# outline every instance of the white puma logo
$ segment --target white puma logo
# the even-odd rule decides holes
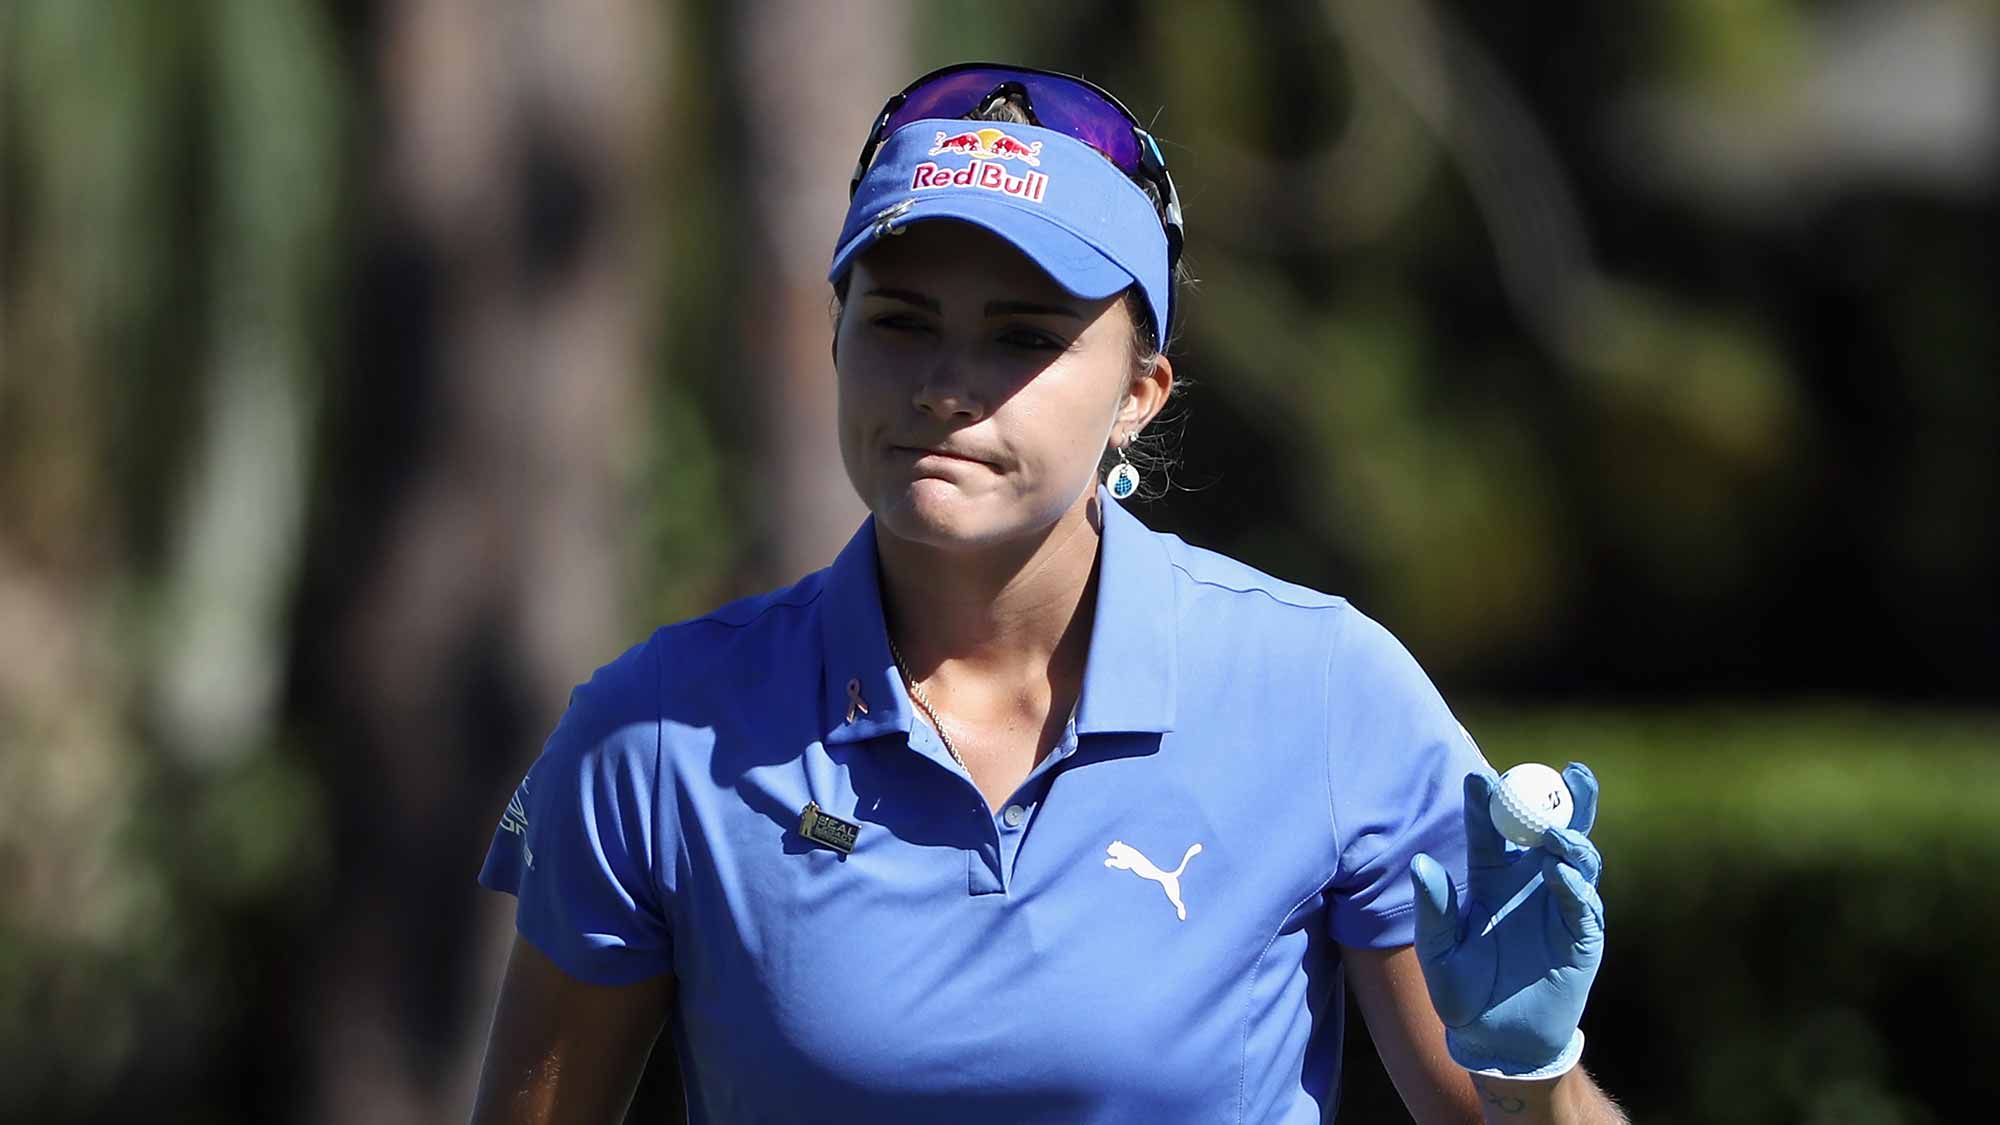
[[[1163,871],[1133,846],[1115,840],[1107,846],[1108,858],[1104,861],[1106,867],[1128,870],[1143,878],[1160,884],[1181,921],[1186,921],[1187,911],[1180,895],[1179,880],[1191,858],[1203,850],[1201,843],[1195,843],[1188,848],[1179,866],[1170,872]]]

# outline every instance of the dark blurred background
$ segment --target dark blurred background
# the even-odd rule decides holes
[[[1922,1124],[1987,1118],[2000,1039],[1994,864],[2000,860],[2000,406],[1994,270],[2000,10],[1988,0],[1638,0],[1632,3],[727,3],[264,0],[0,0],[0,1120],[402,1122],[464,1119],[510,929],[510,902],[474,886],[486,838],[574,683],[653,627],[823,566],[860,518],[833,448],[826,264],[861,135],[885,96],[928,67],[973,57],[1081,71],[1114,89],[1167,140],[1201,286],[1187,303],[1177,487],[1141,517],[1294,580],[1345,594],[1406,640],[1495,761],[1587,759],[1602,775],[1611,949],[1586,1019],[1589,1064],[1641,1122]],[[1354,1035],[1344,1122],[1404,1119],[1363,1035]],[[633,1120],[678,1119],[670,1050],[662,1049]]]

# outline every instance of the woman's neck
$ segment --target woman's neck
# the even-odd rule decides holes
[[[1024,542],[978,551],[951,551],[888,536],[877,527],[877,544],[884,609],[890,634],[919,679],[943,679],[948,687],[975,678],[1006,692],[1044,681],[1059,695],[1072,693],[1079,682],[1089,639],[1101,521],[1095,496],[1087,496],[1042,534]]]

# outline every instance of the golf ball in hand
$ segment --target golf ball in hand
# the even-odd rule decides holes
[[[1491,796],[1489,810],[1492,821],[1501,835],[1511,842],[1527,848],[1537,847],[1547,828],[1569,826],[1574,805],[1572,795],[1559,772],[1549,766],[1537,763],[1522,763],[1503,773]]]

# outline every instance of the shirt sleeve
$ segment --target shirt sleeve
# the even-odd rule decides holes
[[[1350,947],[1385,948],[1414,943],[1414,893],[1408,872],[1411,859],[1420,852],[1429,854],[1451,873],[1463,897],[1466,877],[1463,783],[1468,772],[1491,772],[1481,753],[1410,653],[1384,627],[1350,608],[1334,640],[1328,668],[1330,802],[1339,866],[1330,889],[1330,923],[1334,941]]]
[[[516,927],[521,936],[577,980],[609,985],[632,983],[671,971],[673,952],[668,907],[677,835],[661,793],[661,725],[656,653],[649,643],[630,650],[572,693],[570,704],[500,819],[478,881],[487,888],[517,896]]]

